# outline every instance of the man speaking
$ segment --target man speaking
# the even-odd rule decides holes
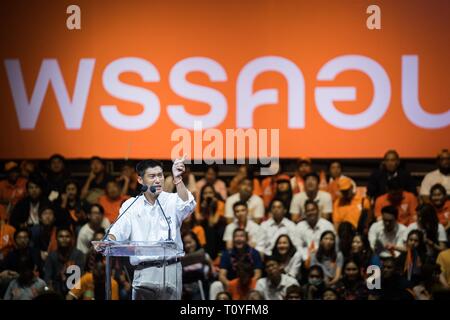
[[[136,167],[138,175],[138,182],[143,185],[144,195],[137,198],[129,198],[121,207],[119,217],[109,231],[109,239],[119,241],[161,241],[174,240],[182,256],[183,247],[180,229],[182,223],[193,211],[196,205],[193,195],[189,192],[183,182],[182,175],[185,170],[184,162],[185,158],[174,160],[172,168],[173,182],[176,186],[176,193],[169,193],[162,191],[164,183],[164,176],[161,162],[150,160],[145,160],[138,163]],[[180,300],[182,289],[182,268],[179,258],[175,257],[166,260],[165,275],[161,260],[150,260],[150,257],[134,256],[130,258],[130,263],[135,266],[132,296],[133,300]],[[165,286],[162,280],[165,279]]]

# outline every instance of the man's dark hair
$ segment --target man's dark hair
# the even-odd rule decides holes
[[[312,266],[311,266],[309,270],[308,275],[308,277],[310,273],[315,270],[319,272],[321,278],[324,278],[324,272],[323,268],[319,265],[314,265]]]
[[[272,210],[272,207],[275,202],[280,202],[285,210],[286,209],[287,209],[285,204],[282,199],[278,198],[273,198],[275,199],[272,199],[269,205],[269,210]]]
[[[398,216],[398,210],[395,206],[389,205],[388,206],[384,206],[381,210],[381,214],[386,213],[396,216],[395,217],[396,220]]]
[[[304,209],[306,210],[307,205],[314,205],[318,210],[319,208],[319,206],[317,202],[311,199],[307,199],[304,204]]]
[[[254,270],[253,266],[250,262],[245,260],[242,260],[237,262],[236,269],[237,273],[242,273],[246,274],[250,277],[253,277],[254,275]]]
[[[57,229],[56,235],[58,236],[60,232],[65,231],[69,232],[71,236],[73,236],[73,232],[71,228],[68,226],[62,226],[58,228]]]
[[[245,229],[241,228],[237,228],[233,231],[232,238],[234,239],[236,233],[239,232],[243,232],[248,240],[248,235]]]
[[[286,297],[290,295],[291,294],[297,294],[301,299],[302,297],[302,292],[301,288],[297,285],[290,285],[286,290]]]
[[[95,160],[97,160],[103,164],[104,166],[105,164],[105,163],[103,159],[98,156],[92,156],[90,159],[90,163],[91,163]]]
[[[272,255],[268,255],[270,256],[265,256],[264,259],[264,263],[266,266],[269,261],[274,261],[278,264],[280,264],[280,260],[276,257]]]
[[[25,228],[21,228],[17,229],[14,233],[13,238],[14,236],[14,240],[16,240],[16,236],[17,237],[19,233],[24,232],[28,234],[29,239],[31,239],[31,231],[29,229]]]
[[[307,173],[303,178],[303,181],[307,181],[305,180],[309,177],[313,177],[317,180],[318,184],[320,182],[320,178],[318,174],[315,172],[311,172]]]
[[[441,191],[441,194],[442,192],[445,198],[447,196],[447,192],[445,187],[441,184],[439,183],[437,183],[433,185],[430,189],[430,197],[432,192],[433,193],[436,189],[437,190]]]
[[[102,205],[98,204],[92,204],[89,208],[88,214],[90,214],[92,208],[95,207],[99,208],[99,210],[102,215],[104,214],[104,209]]]
[[[243,206],[247,208],[248,208],[248,206],[246,202],[244,201],[239,201],[233,204],[233,211],[235,211],[235,208],[239,206]]]
[[[60,154],[52,154],[54,155],[50,156],[49,161],[50,162],[54,159],[59,159],[64,162],[65,160],[64,156],[63,156]]]
[[[153,160],[149,159],[151,160],[144,160],[139,162],[136,166],[136,171],[140,177],[143,177],[145,173],[145,172],[148,168],[161,167],[163,170],[163,166],[161,162],[157,160]]]

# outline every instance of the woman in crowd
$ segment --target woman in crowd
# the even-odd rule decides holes
[[[295,246],[289,236],[285,234],[278,237],[272,250],[272,256],[278,260],[283,271],[294,278],[298,277],[302,261],[303,256],[301,251],[297,250]]]

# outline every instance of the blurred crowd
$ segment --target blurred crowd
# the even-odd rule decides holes
[[[183,177],[184,183],[197,199],[197,207],[181,227],[185,256],[182,261],[183,273],[183,299],[188,300],[368,300],[372,299],[391,300],[407,299],[428,300],[450,296],[450,251],[449,247],[450,213],[450,152],[445,148],[438,153],[435,170],[427,173],[419,185],[401,164],[399,154],[394,150],[387,151],[378,167],[372,169],[366,186],[358,185],[352,177],[344,175],[340,161],[330,161],[327,170],[316,171],[310,158],[298,158],[295,172],[289,175],[281,169],[275,176],[259,176],[251,165],[241,165],[233,177],[224,181],[217,165],[208,166],[203,174],[195,176],[188,165]],[[118,174],[110,175],[103,159],[96,157],[90,158],[90,170],[85,180],[74,179],[63,156],[54,154],[48,161],[5,162],[4,178],[0,183],[0,300],[25,300],[45,298],[91,300],[105,300],[105,259],[92,248],[91,240],[101,240],[110,224],[114,222],[124,201],[139,194],[140,190],[134,163],[125,161]],[[112,265],[112,300],[128,300],[131,296],[133,269],[127,258],[114,258]],[[172,176],[166,175],[163,188],[167,192],[175,192]],[[78,279],[71,281],[75,266],[80,271]]]

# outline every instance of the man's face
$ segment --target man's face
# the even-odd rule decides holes
[[[382,267],[382,277],[385,278],[389,278],[394,275],[395,270],[395,266],[394,261],[390,260],[387,260],[383,262]]]
[[[235,216],[239,222],[243,223],[244,222],[247,220],[248,210],[248,208],[243,205],[239,205],[234,208],[234,212]]]
[[[106,194],[109,198],[114,200],[120,197],[120,190],[118,185],[116,182],[112,181],[111,181],[107,183],[106,188]]]
[[[66,248],[70,246],[72,240],[70,232],[66,230],[60,230],[62,231],[58,232],[57,239],[58,247],[62,248]]]
[[[340,163],[336,162],[333,162],[330,166],[329,172],[330,170],[330,176],[335,179],[341,176],[342,171]]]
[[[436,189],[431,192],[430,197],[432,203],[435,207],[440,208],[445,204],[446,198],[443,192],[439,189]]]
[[[63,159],[57,158],[53,158],[50,162],[50,170],[54,173],[58,173],[62,172],[64,168],[64,164],[62,160]]]
[[[265,269],[268,277],[271,278],[275,278],[279,276],[280,274],[280,270],[278,262],[273,260],[269,260],[266,264],[266,265]]]
[[[53,224],[55,220],[55,215],[53,210],[49,208],[46,208],[41,214],[41,223],[46,226],[49,226]]]
[[[23,231],[20,231],[16,236],[15,240],[17,249],[23,249],[29,246],[29,236],[27,232]]]
[[[250,196],[253,192],[253,185],[252,181],[248,179],[245,179],[241,182],[240,187],[240,193],[241,195]]]
[[[308,204],[305,208],[305,214],[307,223],[313,226],[317,223],[319,216],[319,211],[317,206],[312,204]]]
[[[163,169],[159,166],[155,166],[157,167],[148,168],[146,169],[143,177],[139,176],[138,177],[138,181],[140,184],[148,186],[149,188],[147,192],[150,193],[150,187],[153,186],[156,188],[155,195],[159,195],[162,191],[162,187],[164,183],[164,179]]]
[[[76,185],[72,183],[66,186],[66,192],[68,199],[70,199],[72,200],[76,198],[78,190]]]
[[[289,186],[290,182],[288,181],[282,181],[277,184],[277,188],[278,192],[287,192],[289,190]]]
[[[382,213],[382,218],[384,226],[384,229],[389,232],[394,230],[396,225],[396,219],[394,215],[389,213]]]
[[[34,183],[30,182],[27,190],[29,195],[32,200],[38,200],[40,197],[42,193],[42,191],[41,187]]]
[[[89,220],[91,223],[92,224],[96,226],[100,226],[103,220],[103,215],[100,210],[99,207],[95,206],[94,206],[90,209],[89,216]]]
[[[317,191],[318,189],[318,183],[317,178],[312,176],[308,176],[305,181],[305,190],[308,192]]]
[[[303,162],[299,164],[298,168],[298,172],[301,177],[302,177],[311,172],[312,170],[311,166],[310,164],[306,162]]]
[[[385,158],[383,162],[385,167],[388,172],[394,172],[397,170],[399,163],[399,159],[396,154],[392,153],[388,153]]]
[[[206,181],[210,184],[214,184],[216,180],[217,176],[216,172],[212,168],[208,168],[206,173],[205,176]]]
[[[237,249],[242,249],[245,245],[247,241],[247,238],[245,232],[242,231],[238,231],[234,233],[233,240],[233,246]]]
[[[271,213],[274,219],[274,220],[279,221],[283,219],[285,215],[286,211],[282,202],[280,201],[274,201],[272,204],[271,209]]]
[[[94,159],[93,161],[92,159],[90,166],[93,173],[97,175],[104,171],[104,167],[103,163],[99,160],[98,159]]]
[[[438,165],[440,170],[443,172],[448,173],[450,169],[450,153],[448,152],[444,152],[440,155]]]

